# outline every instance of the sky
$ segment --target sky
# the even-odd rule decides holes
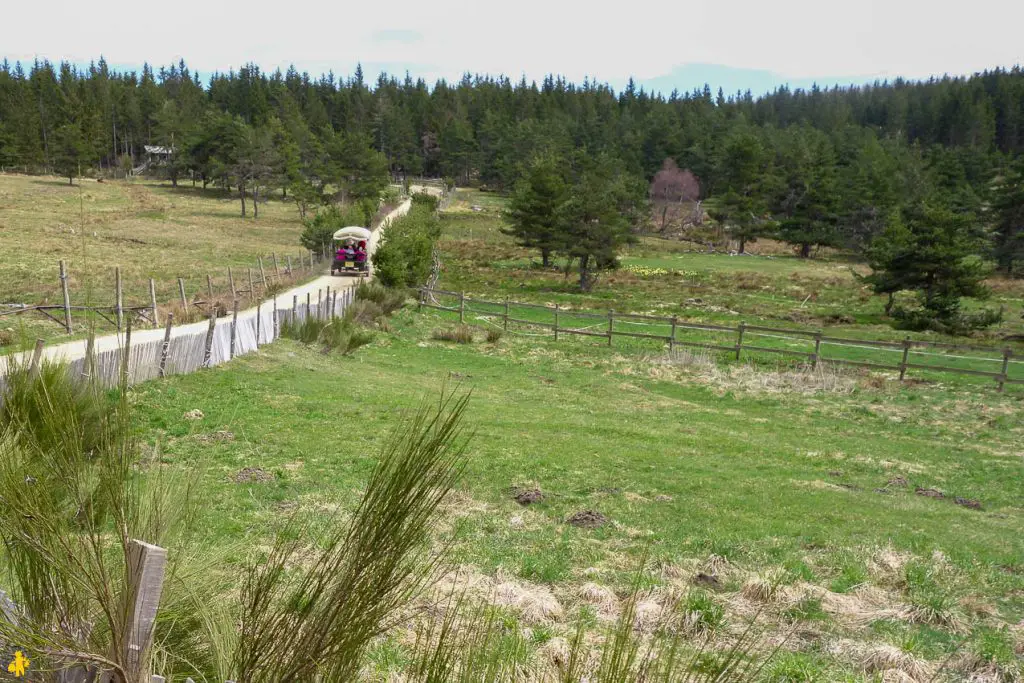
[[[204,76],[254,62],[267,71],[293,65],[316,76],[331,69],[337,75],[349,75],[359,62],[370,79],[380,72],[457,80],[465,71],[539,80],[551,72],[581,83],[585,76],[621,88],[628,78],[662,91],[691,90],[706,82],[729,93],[749,88],[759,94],[785,82],[797,86],[860,83],[893,77],[926,78],[931,75],[962,74],[1024,62],[1024,2],[1017,0],[774,0],[720,0],[700,3],[683,0],[631,0],[624,2],[561,0],[520,0],[516,3],[454,0],[391,0],[379,3],[302,0],[271,1],[177,0],[172,3],[139,2],[135,0],[50,0],[44,3],[5,2],[0,14],[0,57],[31,62],[35,57],[85,64],[101,55],[112,65],[137,69],[144,62],[162,66],[182,59]]]

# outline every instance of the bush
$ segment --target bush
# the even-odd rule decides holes
[[[281,336],[298,340],[306,344],[320,346],[325,353],[333,351],[340,351],[342,355],[349,355],[358,348],[371,342],[373,338],[373,333],[356,325],[350,318],[335,318],[329,321],[325,321],[314,317],[309,317],[296,325],[287,320],[281,327]]]
[[[368,283],[364,282],[359,285],[356,291],[355,297],[357,301],[361,300],[374,302],[378,305],[384,315],[390,315],[404,306],[406,301],[406,293],[399,289],[392,289],[381,285],[375,282]]]
[[[332,244],[334,232],[343,227],[358,225],[363,226],[369,224],[364,211],[360,206],[349,206],[341,208],[331,205],[317,212],[312,218],[308,218],[303,221],[304,228],[300,238],[301,244],[307,249],[319,253]]]
[[[491,329],[487,331],[486,338],[487,342],[493,344],[499,342],[503,335],[503,331],[498,329]]]
[[[468,344],[473,342],[474,338],[472,328],[466,325],[459,325],[452,328],[437,329],[433,333],[432,338],[436,340],[452,342],[462,344]]]
[[[380,321],[385,318],[385,314],[383,310],[376,302],[369,300],[355,300],[345,311],[344,318],[357,325],[368,327],[374,325],[379,325]]]
[[[925,308],[909,309],[898,307],[892,311],[896,329],[915,331],[931,331],[951,335],[962,335],[998,324],[1003,321],[1003,310],[987,308],[975,313],[965,313],[957,309],[938,311]]]
[[[413,206],[408,214],[392,222],[383,235],[382,241],[372,257],[375,273],[380,282],[387,287],[414,287],[425,282],[429,276],[432,267],[434,246],[441,233],[440,223],[434,211],[426,200],[413,201]]]

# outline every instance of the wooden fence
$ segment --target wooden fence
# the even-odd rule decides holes
[[[1014,349],[912,340],[908,337],[901,341],[868,340],[828,335],[824,331],[754,325],[741,321],[735,326],[690,322],[677,316],[667,317],[609,311],[603,314],[538,304],[510,301],[492,301],[467,297],[464,293],[422,287],[419,291],[419,306],[458,313],[460,322],[465,323],[467,312],[483,314],[484,319],[499,319],[503,330],[508,331],[510,323],[551,331],[556,341],[561,334],[604,338],[611,347],[615,337],[656,340],[667,344],[670,351],[678,346],[731,353],[738,361],[744,352],[776,354],[803,359],[815,368],[820,362],[897,372],[902,382],[910,369],[954,373],[987,378],[995,381],[1000,393],[1006,384],[1024,384],[1024,370],[1011,374],[1011,366],[1022,366],[1024,362],[1014,359]],[[919,362],[921,354],[963,361],[972,368]],[[886,363],[875,358],[874,352],[894,354],[901,358],[898,363]],[[805,350],[766,345],[780,340],[805,345]],[[864,354],[847,353],[847,357],[826,353],[827,349],[849,349],[860,349]],[[662,333],[622,330],[622,325],[642,326],[656,329]],[[976,369],[983,364],[998,367],[998,371]],[[602,321],[586,325],[572,324],[582,320]],[[451,305],[443,305],[439,298],[455,299]],[[952,352],[982,354],[969,356],[956,355]]]
[[[312,276],[317,264],[329,258],[329,254],[310,251],[292,257],[291,253],[279,259],[277,253],[272,253],[266,263],[261,256],[253,266],[237,273],[228,266],[224,280],[207,274],[204,282],[197,287],[179,276],[173,286],[174,306],[180,306],[179,317],[188,317],[197,311],[207,316],[216,302],[217,289],[227,301],[234,301],[243,295],[251,304],[265,297],[272,286],[281,286],[287,281],[296,279],[299,275]],[[58,262],[58,276],[62,300],[61,304],[0,304],[0,319],[36,313],[61,326],[66,334],[74,334],[73,319],[80,315],[93,314],[119,331],[124,330],[126,318],[134,317],[156,328],[160,326],[160,311],[157,294],[158,286],[153,278],[148,279],[149,302],[131,304],[124,301],[124,285],[120,268],[116,266],[112,274],[113,286],[113,300],[107,305],[73,305],[69,282],[70,276],[65,260]],[[165,284],[161,289],[166,292],[169,287]]]

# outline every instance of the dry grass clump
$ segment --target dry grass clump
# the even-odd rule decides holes
[[[461,344],[469,344],[474,341],[474,337],[472,328],[466,325],[459,325],[454,327],[437,329],[433,332],[432,336],[433,340],[446,341]]]
[[[797,393],[807,395],[823,393],[851,394],[858,386],[857,377],[837,366],[820,362],[815,368],[808,365],[793,369],[767,370],[749,363],[725,366],[719,364],[711,351],[678,349],[651,360],[650,373],[656,379],[664,379],[667,370],[670,375],[675,371],[684,371],[689,379],[705,384],[729,389],[759,393]]]
[[[593,608],[599,618],[608,619],[613,619],[618,616],[620,609],[620,602],[614,591],[607,587],[593,582],[587,582],[578,588],[575,593],[580,600]]]
[[[931,680],[935,672],[931,665],[918,659],[912,654],[890,644],[878,643],[867,643],[845,639],[840,639],[829,644],[828,649],[829,653],[852,664],[861,672],[875,675],[886,681],[895,681],[899,680],[917,683]]]

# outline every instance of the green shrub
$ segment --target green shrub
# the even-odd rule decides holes
[[[300,243],[307,249],[319,253],[331,246],[334,232],[343,227],[352,226],[366,226],[369,222],[362,207],[352,205],[340,208],[334,204],[317,211],[314,216],[303,221],[304,229],[300,236]]]
[[[497,343],[501,339],[503,335],[503,331],[498,329],[491,329],[487,331],[486,338],[487,342],[493,344]]]
[[[376,303],[384,315],[390,315],[404,306],[406,301],[406,292],[400,289],[392,289],[375,282],[365,283],[358,285],[355,296],[356,301],[364,300]]]
[[[358,348],[371,342],[373,338],[372,332],[357,325],[349,318],[335,318],[329,321],[320,320],[314,317],[309,317],[297,324],[286,321],[281,327],[281,336],[298,340],[306,344],[320,346],[325,353],[333,351],[340,351],[342,355],[349,355]]]
[[[440,223],[433,209],[423,202],[414,202],[409,213],[393,221],[383,233],[382,241],[372,256],[375,275],[382,284],[388,287],[414,287],[426,282],[432,267],[434,246],[441,233]]]
[[[469,326],[463,325],[459,325],[455,327],[439,329],[433,332],[432,338],[436,340],[452,342],[462,344],[468,344],[474,341],[473,331]]]

